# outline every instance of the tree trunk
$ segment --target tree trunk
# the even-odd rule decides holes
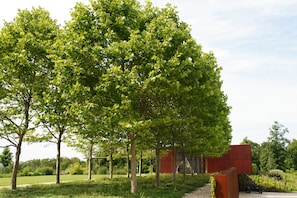
[[[131,193],[136,194],[137,192],[137,178],[136,173],[137,175],[136,171],[137,167],[136,163],[137,165],[136,152],[136,140],[135,135],[133,132],[131,135],[130,133],[131,145]]]
[[[113,156],[112,147],[110,147],[110,157],[109,166],[110,180],[114,179],[113,178]]]
[[[92,157],[93,153],[92,155],[93,151],[93,144],[90,144],[89,152],[88,161],[88,180],[91,180],[92,178]]]
[[[129,144],[127,144],[127,165],[126,163],[127,169],[127,178],[131,177],[130,176],[130,164],[129,151]]]
[[[61,145],[63,132],[61,132],[60,131],[59,136],[57,140],[57,148],[56,163],[56,184],[60,184],[60,161],[61,157],[60,159],[61,153]]]
[[[205,158],[205,173],[208,173],[208,158]]]
[[[19,163],[20,156],[21,152],[21,148],[23,139],[24,133],[20,135],[20,138],[16,148],[15,158],[15,162],[14,162],[12,174],[11,181],[11,189],[16,189],[17,182],[17,178]]]
[[[139,176],[141,176],[142,168],[142,149],[140,153],[139,167]]]
[[[150,162],[149,160],[150,166],[149,164],[150,170],[150,175],[152,175],[153,171],[152,157],[152,155],[153,151],[151,149],[150,158]]]
[[[156,187],[158,187],[160,186],[160,153],[161,149],[160,140],[160,134],[158,134],[157,137],[156,155],[156,185],[155,183]]]
[[[175,150],[174,145],[171,150],[171,156],[172,170],[172,177],[174,186],[175,186],[176,180],[176,162],[175,155],[176,157],[175,152]]]
[[[183,154],[183,175],[184,181],[186,178],[186,157],[184,152]]]

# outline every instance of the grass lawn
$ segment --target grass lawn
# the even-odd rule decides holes
[[[43,185],[39,184],[23,187],[18,187],[17,190],[3,189],[0,190],[0,197],[24,197],[36,198],[45,197],[69,198],[72,197],[82,198],[93,197],[108,197],[112,198],[119,197],[156,198],[168,197],[173,198],[181,198],[185,193],[193,191],[197,188],[200,187],[209,182],[209,175],[203,175],[187,176],[185,181],[181,175],[177,175],[177,180],[176,185],[173,184],[171,175],[163,174],[165,175],[161,175],[161,186],[158,188],[155,187],[155,176],[146,176],[138,177],[138,193],[133,196],[130,192],[130,179],[123,176],[115,176],[112,181],[108,179],[108,176],[94,176],[94,181],[86,181],[86,175],[82,175],[68,176],[64,175],[61,181],[74,180],[71,182],[62,183],[58,185],[54,184]],[[54,176],[48,176],[48,178],[52,180],[46,180],[46,177],[39,181],[39,176],[32,176],[31,180],[29,176],[27,181],[32,181],[35,183],[54,181]],[[17,179],[19,182],[21,177]]]
[[[54,175],[49,175],[51,176],[26,176],[18,177],[17,180],[17,184],[20,185],[29,184],[48,183],[52,182],[55,183],[55,179],[56,179]],[[61,175],[60,180],[62,181],[60,182],[67,181],[75,181],[87,179],[87,175]],[[0,186],[10,186],[11,180],[11,178],[1,178],[0,181]],[[95,175],[94,178],[96,177]],[[99,176],[102,177],[104,176]]]

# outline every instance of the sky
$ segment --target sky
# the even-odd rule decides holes
[[[223,68],[221,78],[223,85],[222,89],[228,97],[228,105],[232,107],[230,118],[233,131],[232,144],[239,144],[246,137],[254,142],[261,143],[267,140],[271,126],[277,121],[290,131],[286,136],[289,139],[297,138],[297,86],[297,11],[297,0],[260,0],[256,1],[234,0],[151,0],[157,7],[163,7],[168,3],[176,6],[181,20],[189,24],[192,29],[192,35],[201,46],[204,52],[213,52],[219,65]],[[52,18],[57,19],[62,26],[65,20],[70,20],[70,10],[74,7],[76,0],[8,0],[0,6],[0,29],[3,25],[3,21],[11,21],[17,14],[17,9],[30,9],[34,6],[40,6],[50,11]],[[50,145],[32,144],[25,145],[22,153],[21,160],[50,157],[55,157],[55,145]],[[77,157],[83,157],[65,145],[62,149],[62,156]],[[79,0],[88,4],[87,0]],[[144,4],[144,0],[139,1]]]

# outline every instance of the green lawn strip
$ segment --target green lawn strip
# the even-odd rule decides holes
[[[32,184],[44,183],[48,183],[53,182],[54,184],[56,180],[56,176],[55,175],[51,175],[49,176],[26,176],[18,177],[17,180],[17,185]],[[60,180],[61,182],[70,181],[75,181],[87,179],[87,175],[61,175]],[[11,182],[11,178],[1,178],[0,181],[0,186],[9,186]],[[99,177],[108,177],[106,176],[101,176],[95,175],[94,178]]]
[[[32,198],[43,197],[59,197],[57,198],[76,197],[82,198],[91,197],[125,197],[130,198],[137,197],[144,197],[153,198],[157,197],[161,198],[164,197],[180,198],[186,193],[195,190],[197,187],[202,186],[209,181],[209,177],[207,175],[187,176],[186,180],[183,180],[183,176],[178,175],[176,185],[173,184],[171,175],[162,175],[161,182],[161,186],[158,188],[155,187],[155,180],[154,176],[143,176],[138,178],[138,193],[133,196],[130,192],[130,179],[125,177],[115,177],[112,181],[105,177],[100,176],[95,178],[93,181],[88,181],[84,180],[64,183],[57,185],[56,184],[50,185],[35,185],[19,188],[16,190],[4,189],[0,190],[0,197],[28,197]]]

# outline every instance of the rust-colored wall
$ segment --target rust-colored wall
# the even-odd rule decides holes
[[[160,172],[163,173],[172,173],[172,153],[168,151],[163,157],[162,155],[161,161]],[[176,162],[176,159],[175,160]]]
[[[208,164],[207,172],[211,173],[212,172],[220,172],[220,171],[229,169],[231,167],[236,167],[238,175],[239,174],[252,174],[252,169],[251,150],[250,145],[230,145],[230,150],[226,153],[221,156],[223,157],[217,158],[210,158],[206,159],[208,160],[207,164]]]
[[[228,170],[215,175],[216,185],[216,189],[215,194],[216,192],[216,198],[238,198],[239,196],[238,178],[238,174],[237,173],[236,168],[231,168]]]

